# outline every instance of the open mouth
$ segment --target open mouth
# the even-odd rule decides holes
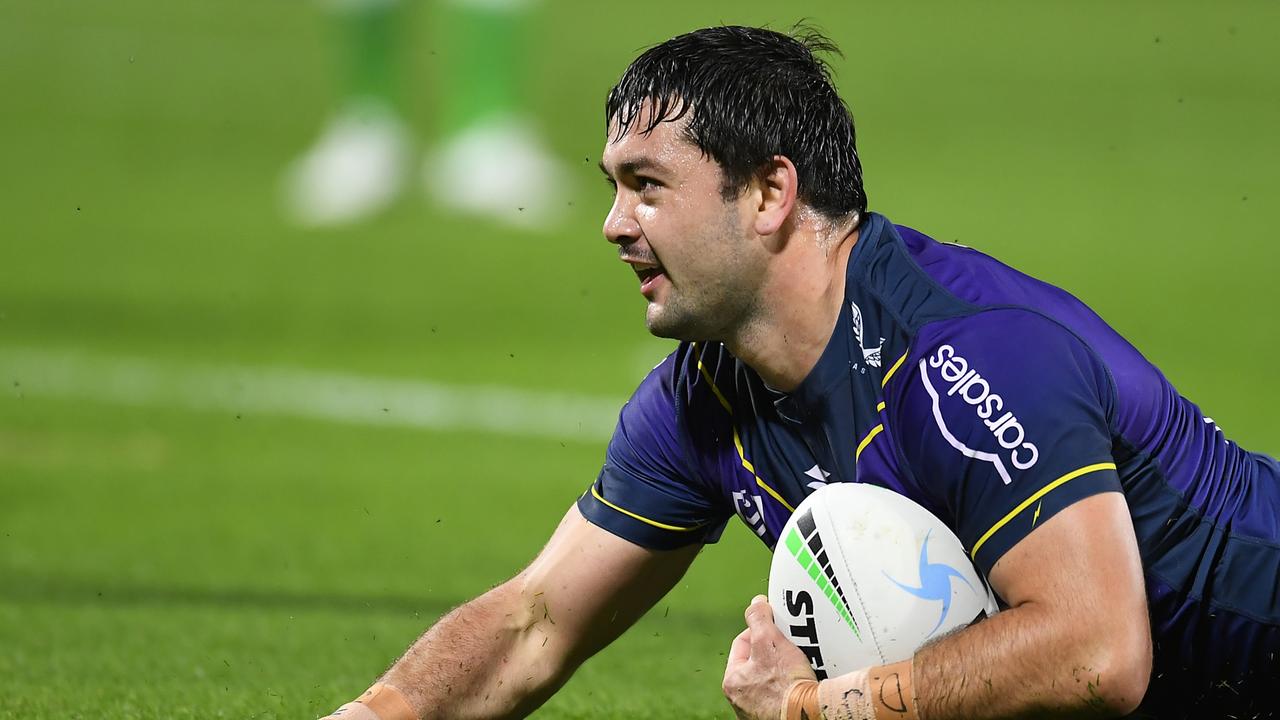
[[[654,267],[636,268],[635,271],[640,281],[640,287],[641,293],[647,297],[653,292],[659,282],[666,277],[665,270],[660,266],[652,266]]]

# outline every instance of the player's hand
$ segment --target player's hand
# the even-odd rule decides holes
[[[772,609],[764,596],[756,596],[745,611],[747,628],[734,639],[730,650],[722,688],[738,717],[744,720],[775,720],[781,716],[790,689],[797,681],[817,679],[806,657],[774,624]]]

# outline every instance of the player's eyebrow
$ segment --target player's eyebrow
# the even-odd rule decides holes
[[[654,159],[643,156],[627,159],[617,165],[618,175],[633,175],[645,171],[649,171],[666,172],[666,167]],[[614,176],[606,167],[601,160],[598,165],[602,173],[611,180]]]

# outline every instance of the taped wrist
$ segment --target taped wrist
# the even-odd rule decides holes
[[[920,720],[913,682],[912,659],[900,662],[866,669],[822,681],[816,688],[821,720]]]
[[[331,715],[321,720],[419,720],[418,716],[402,693],[393,686],[380,682],[374,684],[355,700],[340,707]]]
[[[818,697],[819,682],[815,680],[799,680],[792,685],[787,694],[787,701],[783,708],[781,720],[820,720],[822,716],[819,706]]]

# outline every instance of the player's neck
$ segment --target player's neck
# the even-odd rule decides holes
[[[753,368],[770,387],[786,392],[794,390],[814,368],[829,342],[842,307],[848,257],[858,238],[857,228],[838,229],[829,250],[824,250],[815,236],[793,238],[789,248],[776,259],[775,268],[761,294],[764,299],[760,309],[726,345],[733,354]]]

